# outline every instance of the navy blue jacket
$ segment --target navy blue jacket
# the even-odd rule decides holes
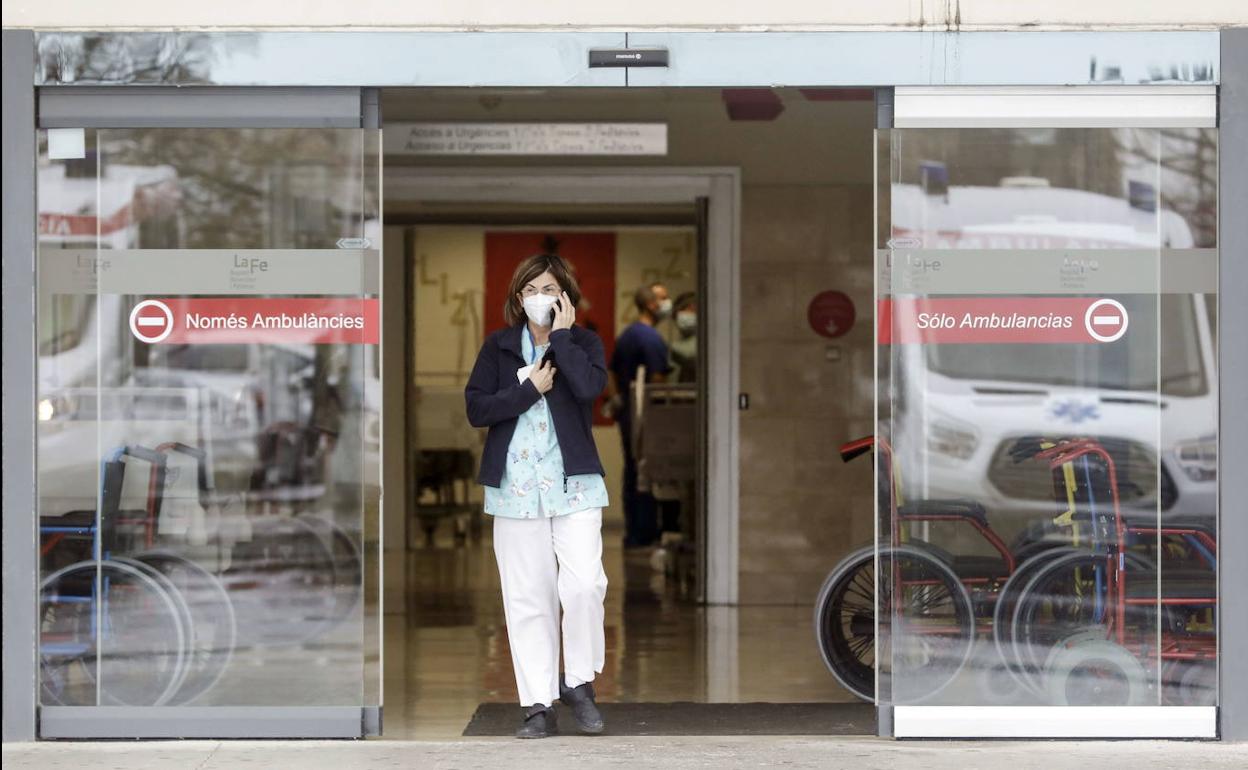
[[[516,370],[528,364],[521,353],[524,323],[495,332],[485,339],[465,389],[468,422],[475,427],[489,427],[477,481],[485,486],[500,487],[506,461],[507,451],[520,415],[534,405],[541,396],[531,379],[517,382]],[[557,370],[552,387],[546,397],[564,465],[565,476],[589,473],[605,475],[592,436],[592,404],[605,387],[607,379],[604,349],[600,338],[593,332],[575,325],[570,329],[553,330],[549,337],[551,357]]]

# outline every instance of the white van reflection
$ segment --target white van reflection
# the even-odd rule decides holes
[[[1016,438],[1029,435],[1081,435],[1099,438],[1117,458],[1124,508],[1178,515],[1212,516],[1216,508],[1216,295],[1196,293],[1117,295],[1131,316],[1131,343],[1111,345],[943,344],[894,346],[891,351],[894,444],[902,471],[903,492],[912,498],[973,498],[996,512],[1024,517],[1051,509],[1052,489],[1047,478],[1013,462],[1008,453]],[[1002,180],[1000,187],[944,187],[937,183],[892,186],[893,246],[901,242],[916,248],[1039,250],[1134,248],[1192,249],[1195,244],[1187,223],[1177,212],[1159,208],[1148,184],[1132,183],[1127,198],[1049,187],[1046,181],[1025,177]]]
[[[179,441],[208,450],[216,486],[224,492],[243,493],[251,502],[314,503],[324,498],[329,481],[362,488],[366,500],[379,494],[381,393],[376,346],[332,346],[329,363],[318,364],[317,346],[294,344],[240,345],[119,345],[120,359],[137,352],[124,366],[114,357],[107,376],[74,359],[93,359],[101,352],[96,343],[99,328],[112,328],[114,337],[125,334],[122,297],[101,295],[95,311],[80,314],[78,335],[61,334],[62,345],[72,335],[77,343],[40,359],[39,448],[43,512],[81,510],[95,505],[100,450],[129,443],[153,447],[169,441]],[[195,394],[176,401],[160,400],[161,393]],[[352,456],[342,455],[336,468],[328,452],[335,448]],[[323,447],[307,443],[320,434],[331,438]],[[68,371],[82,372],[77,381],[61,379]],[[97,412],[97,391],[104,402]],[[170,405],[165,413],[158,412],[162,403]],[[133,409],[142,404],[142,419]]]
[[[226,596],[231,632],[208,639],[203,624],[187,644],[232,649],[303,643],[330,634],[357,610],[362,583],[363,522],[380,498],[381,365],[376,346],[288,344],[190,345],[138,343],[129,330],[129,311],[142,297],[112,293],[96,283],[96,269],[124,249],[178,246],[177,179],[171,169],[108,165],[97,202],[96,165],[92,159],[40,168],[40,268],[73,271],[73,275],[41,273],[38,327],[38,478],[40,528],[60,528],[71,522],[94,522],[101,502],[102,460],[124,446],[167,452],[162,501],[153,507],[152,476],[140,462],[124,479],[119,511],[103,522],[107,559],[160,559],[198,571],[192,583],[180,583],[178,595],[195,613],[199,595]],[[93,556],[89,538],[50,535],[42,559],[44,571]],[[191,675],[193,687],[155,691],[153,699],[210,701],[229,692],[210,694],[218,679]],[[295,464],[277,468],[264,448],[277,436]],[[177,443],[203,451],[204,482],[194,459],[163,449]],[[44,675],[73,666],[72,658],[46,659]],[[364,231],[377,239],[377,222],[368,221]]]

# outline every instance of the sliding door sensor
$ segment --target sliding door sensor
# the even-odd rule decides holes
[[[590,68],[603,67],[667,67],[669,63],[668,49],[589,49],[589,64]]]

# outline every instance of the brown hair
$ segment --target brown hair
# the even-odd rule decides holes
[[[507,325],[514,326],[524,321],[526,317],[519,295],[526,284],[548,270],[555,278],[561,289],[568,294],[574,307],[580,304],[581,293],[573,270],[566,260],[555,254],[538,253],[526,258],[517,266],[510,283],[504,306],[504,317]]]
[[[650,284],[638,288],[634,294],[634,303],[639,313],[645,313],[649,308],[649,304],[655,300],[656,294],[654,288],[660,284]]]

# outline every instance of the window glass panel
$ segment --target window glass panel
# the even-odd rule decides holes
[[[877,468],[880,528],[875,561],[863,560],[861,575],[876,586],[873,614],[847,605],[841,627],[849,675],[855,661],[875,668],[877,698],[890,703],[1026,705],[1184,705],[1213,703],[1216,522],[1216,378],[1213,323],[1216,304],[1216,132],[1208,129],[1067,129],[904,129],[878,133],[877,223],[880,234]]]
[[[57,160],[42,154],[39,173],[39,506],[42,570],[41,698],[44,705],[365,706],[379,702],[376,595],[366,595],[364,575],[378,548],[380,390],[375,351],[379,333],[377,269],[380,217],[378,131],[357,129],[111,129],[87,131],[85,157]]]

